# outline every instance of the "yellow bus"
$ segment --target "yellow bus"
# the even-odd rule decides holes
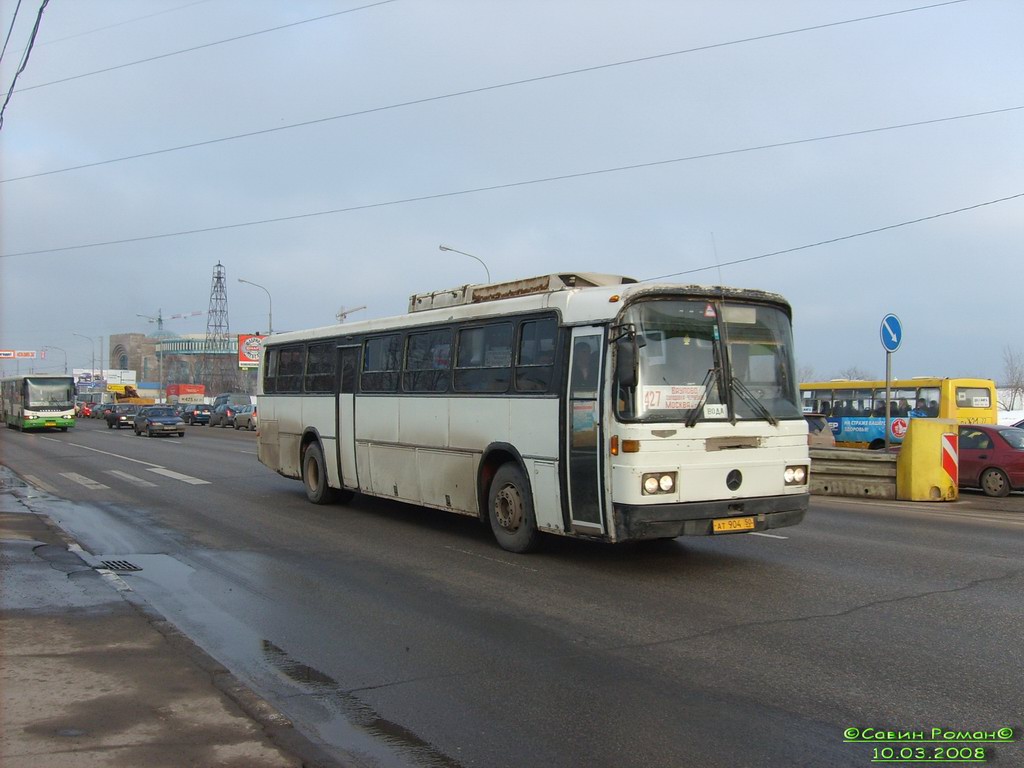
[[[953,419],[964,424],[997,424],[996,388],[993,380],[972,378],[943,378],[917,377],[909,379],[897,379],[890,382],[890,416],[888,425],[890,442],[901,443],[911,419],[917,417]],[[804,413],[819,413],[826,416],[839,447],[864,447],[881,450],[885,444],[885,381],[833,380],[831,381],[801,383],[800,388]]]

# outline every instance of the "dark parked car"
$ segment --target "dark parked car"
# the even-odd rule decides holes
[[[116,404],[105,416],[108,428],[132,427],[134,416],[138,410],[138,406],[131,404]]]
[[[233,426],[235,415],[241,406],[228,403],[224,403],[215,407],[210,415],[209,426],[217,426],[224,427]]]
[[[185,425],[183,420],[175,414],[173,408],[166,406],[147,406],[140,409],[135,415],[133,421],[133,427],[136,435],[140,435],[144,432],[151,437],[162,434],[184,436],[185,432]]]
[[[1012,426],[1016,428],[1020,428],[1024,429],[1024,420],[1021,420],[1012,425]]]
[[[234,416],[234,429],[245,429],[251,431],[255,431],[258,424],[257,413],[257,409],[254,404],[249,406],[241,406],[239,412]]]
[[[1013,490],[1024,490],[1024,429],[1009,426],[991,425],[961,425],[959,429],[959,487],[980,488],[987,496],[1006,496]]]
[[[214,410],[219,406],[223,404],[230,404],[238,406],[252,404],[252,397],[246,393],[238,392],[226,392],[216,395],[211,405]]]
[[[211,411],[211,407],[206,404],[188,404],[185,407],[181,417],[187,424],[208,424],[210,419]]]

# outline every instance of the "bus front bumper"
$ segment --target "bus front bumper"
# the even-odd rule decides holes
[[[61,428],[75,427],[75,419],[71,418],[57,417],[53,418],[47,417],[37,417],[35,418],[22,420],[22,429],[27,430]]]
[[[809,506],[810,493],[795,495],[652,505],[614,505],[614,522],[617,541],[669,538],[688,536],[717,535],[721,533],[749,533],[795,525],[802,521]],[[713,524],[715,520],[732,519],[739,521],[752,517],[753,527],[737,527],[722,531],[716,531]]]

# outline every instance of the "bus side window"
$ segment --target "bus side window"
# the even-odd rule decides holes
[[[454,387],[456,391],[497,393],[507,391],[511,378],[512,339],[513,333],[512,323],[500,322],[484,326],[465,328],[459,330],[454,377]]]
[[[554,366],[557,323],[553,318],[543,320],[523,322],[520,329],[520,339],[517,355],[515,374],[515,389],[522,392],[547,392],[550,386]]]
[[[278,365],[276,388],[276,393],[298,393],[302,391],[303,373],[305,357],[305,347],[300,344],[281,348]]]
[[[420,333],[410,333],[407,342],[405,369],[403,376],[403,390],[413,392],[446,392],[449,388],[450,368],[451,332],[448,328]]]
[[[369,339],[365,343],[365,348],[363,362],[363,372],[361,378],[361,391],[366,392],[393,392],[397,390],[398,380],[398,373],[400,366],[401,335],[397,334]]]
[[[330,393],[333,389],[335,378],[335,362],[336,358],[335,343],[329,342],[317,344],[311,344],[308,349],[305,376],[305,391],[311,393]]]
[[[271,394],[277,392],[276,383],[279,355],[279,348],[273,347],[266,350],[266,359],[264,365],[264,376],[263,389],[265,394]]]

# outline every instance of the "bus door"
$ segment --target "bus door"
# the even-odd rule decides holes
[[[567,426],[568,494],[571,523],[574,531],[582,533],[604,534],[604,524],[601,487],[601,412],[600,402],[601,374],[604,352],[604,329],[600,327],[578,327],[573,329],[570,357],[570,370],[566,420]]]
[[[338,420],[337,438],[338,454],[338,464],[341,474],[341,482],[343,487],[359,489],[356,465],[355,434],[355,394],[359,363],[360,346],[338,347],[338,369],[340,376],[337,410]]]

